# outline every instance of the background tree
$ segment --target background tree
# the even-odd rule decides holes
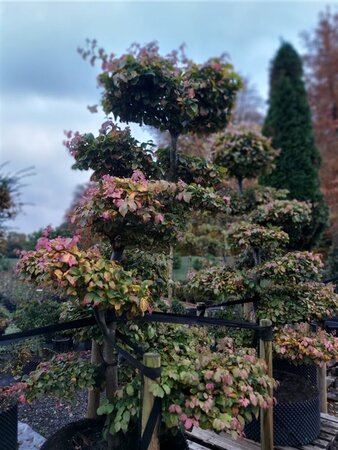
[[[236,100],[234,109],[232,117],[232,123],[236,126],[256,127],[260,128],[263,124],[264,118],[262,111],[264,104],[263,100],[260,96],[255,86],[251,83],[249,78],[244,78],[242,87],[239,91]]]
[[[21,183],[22,179],[33,174],[30,167],[14,173],[4,171],[4,167],[9,163],[0,164],[0,253],[5,243],[5,222],[12,220],[16,217],[22,207],[21,194],[21,190],[23,186]]]
[[[276,167],[270,174],[262,177],[262,183],[281,189],[288,189],[290,198],[311,202],[313,206],[312,221],[307,230],[307,238],[304,244],[304,248],[309,248],[317,242],[327,222],[327,215],[326,208],[320,188],[318,171],[320,164],[320,155],[315,145],[311,120],[311,114],[303,79],[302,61],[297,53],[289,43],[283,43],[277,53],[271,65],[270,78],[270,88],[269,107],[262,131],[267,136],[272,138],[273,147],[281,150],[279,156],[276,160]]]
[[[332,241],[332,247],[330,251],[330,260],[333,264],[332,273],[337,274],[336,264],[332,255],[337,255],[338,245],[338,128],[338,13],[333,13],[329,9],[320,14],[317,26],[311,33],[304,33],[303,38],[306,48],[306,52],[303,58],[305,70],[306,82],[313,121],[316,143],[322,157],[322,163],[320,174],[322,190],[330,212],[330,227],[327,233]]]

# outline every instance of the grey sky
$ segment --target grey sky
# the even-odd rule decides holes
[[[96,75],[98,71],[82,60],[76,52],[76,47],[84,45],[86,37],[95,38],[108,51],[120,54],[135,41],[142,43],[157,40],[164,55],[185,41],[188,56],[199,62],[226,52],[230,55],[231,61],[241,74],[250,77],[264,99],[267,99],[269,63],[279,45],[281,39],[289,41],[302,53],[300,31],[313,29],[317,22],[319,12],[324,10],[328,2],[224,1],[191,1],[163,2],[158,0],[150,2],[135,1],[87,2],[0,2],[0,55],[1,73],[0,83],[1,109],[0,161],[9,161],[12,172],[34,164],[36,175],[28,180],[29,185],[23,191],[23,201],[35,203],[24,207],[25,212],[12,225],[21,231],[30,232],[49,224],[58,225],[71,201],[75,186],[87,180],[89,173],[71,171],[72,160],[62,145],[63,130],[97,131],[104,118],[102,113],[94,115],[89,113],[86,106],[98,103],[100,94],[96,86]],[[148,139],[148,133],[133,126],[135,136],[139,139]],[[333,9],[338,7],[336,2],[331,4]]]

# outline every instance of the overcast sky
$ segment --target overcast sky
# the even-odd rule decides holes
[[[86,107],[99,102],[100,92],[96,87],[96,77],[98,69],[93,68],[77,54],[76,47],[84,45],[86,38],[96,38],[105,49],[118,55],[125,51],[132,42],[146,43],[155,39],[159,42],[161,51],[165,54],[185,42],[188,56],[199,63],[227,51],[237,71],[250,78],[263,98],[267,100],[269,63],[282,39],[291,42],[299,52],[303,51],[300,32],[313,29],[318,21],[318,15],[328,4],[336,11],[337,3],[302,1],[216,1],[165,1],[55,2],[46,1],[42,2],[24,1],[20,2],[4,1],[0,2],[0,63],[1,67],[0,84],[0,162],[10,161],[8,168],[13,172],[29,166],[34,166],[36,175],[27,180],[27,185],[23,190],[23,200],[28,203],[24,208],[24,212],[10,225],[17,230],[28,233],[50,224],[57,225],[61,223],[65,210],[69,207],[76,186],[88,180],[89,173],[71,170],[72,160],[62,143],[64,130],[75,130],[96,133],[104,118],[103,113],[91,114]],[[133,127],[135,138],[147,140],[150,135],[137,127]]]

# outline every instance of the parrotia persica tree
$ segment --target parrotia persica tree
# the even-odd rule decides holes
[[[76,161],[75,166],[80,169],[92,168],[94,172],[93,182],[74,211],[74,220],[79,226],[108,239],[113,249],[113,261],[103,257],[96,249],[82,250],[78,244],[78,237],[48,239],[47,235],[40,239],[36,250],[24,254],[19,264],[20,271],[26,279],[43,284],[63,287],[74,300],[87,307],[91,306],[104,335],[103,356],[107,365],[106,374],[107,401],[99,411],[110,416],[108,423],[110,434],[128,430],[129,422],[137,419],[139,383],[134,370],[123,370],[120,387],[117,372],[117,355],[112,351],[107,335],[115,340],[116,322],[108,324],[106,314],[108,310],[127,319],[156,307],[151,291],[151,281],[138,278],[133,271],[126,271],[119,261],[125,247],[160,248],[176,239],[177,231],[183,228],[187,215],[194,210],[206,210],[215,213],[226,213],[229,208],[228,198],[198,184],[188,184],[181,180],[176,181],[176,141],[179,134],[194,130],[201,133],[215,131],[225,127],[240,82],[232,67],[220,59],[211,60],[201,66],[185,60],[180,66],[175,55],[165,58],[161,57],[156,46],[151,45],[118,58],[106,56],[102,49],[97,51],[103,62],[103,72],[98,79],[104,88],[103,105],[105,110],[121,120],[151,125],[170,132],[172,139],[169,168],[164,177],[171,180],[152,179],[164,165],[156,165],[148,147],[133,140],[128,129],[123,131],[108,121],[96,138],[92,135],[67,135],[71,140],[67,144]],[[235,353],[229,350],[219,354],[211,355],[208,337],[183,327],[173,329],[168,328],[145,327],[141,330],[136,324],[129,323],[125,331],[144,345],[149,338],[152,350],[160,351],[165,369],[160,383],[153,383],[153,394],[163,398],[163,417],[167,426],[176,427],[183,423],[187,430],[195,425],[229,431],[237,435],[242,433],[244,422],[258,412],[259,407],[267,408],[273,404],[267,392],[274,382],[265,374],[265,365],[249,352]],[[43,378],[38,377],[40,383],[27,385],[32,399],[44,383]]]
[[[243,190],[242,184],[244,179],[254,179],[263,174],[267,173],[273,169],[275,159],[279,152],[271,144],[270,140],[252,131],[238,130],[234,130],[231,132],[227,132],[219,136],[214,147],[216,154],[214,161],[217,165],[226,167],[230,176],[236,178],[241,194]]]
[[[303,249],[310,249],[318,240],[327,223],[327,209],[320,189],[319,176],[320,156],[315,144],[312,126],[310,109],[303,79],[303,71],[301,58],[290,44],[283,42],[272,63],[270,75],[270,93],[268,113],[263,128],[263,134],[272,138],[273,147],[280,149],[280,153],[275,162],[275,169],[270,173],[261,177],[264,184],[289,191],[289,198],[311,202],[313,209],[312,220],[304,232],[304,238],[301,244]]]
[[[258,300],[249,313],[254,311],[256,319],[269,317],[280,330],[277,334],[276,352],[283,347],[282,356],[296,362],[304,361],[321,364],[333,357],[338,348],[338,339],[327,336],[324,331],[315,336],[304,326],[294,325],[314,319],[320,322],[326,317],[330,317],[338,307],[338,296],[334,291],[335,286],[331,284],[325,285],[321,282],[323,264],[319,256],[309,252],[287,251],[294,248],[304,228],[311,220],[311,206],[306,202],[284,199],[288,192],[269,189],[250,189],[241,191],[232,213],[237,219],[227,231],[227,243],[230,254],[235,257],[235,267],[223,267],[204,272],[197,273],[190,282],[190,287],[205,295],[208,299],[225,300],[244,298]],[[229,173],[236,178],[239,172],[243,178],[250,177],[251,173],[246,171],[254,154],[254,147],[251,152],[244,139],[230,137],[229,142],[242,143],[243,147],[236,148],[236,153],[240,156],[238,166],[231,156],[224,158],[224,144],[220,145],[216,161],[224,163],[226,168],[229,163]],[[303,348],[303,339],[308,339],[313,345],[311,352]],[[295,359],[297,344],[303,349]],[[256,176],[261,175],[253,162],[253,170]],[[260,138],[256,136],[254,143]]]

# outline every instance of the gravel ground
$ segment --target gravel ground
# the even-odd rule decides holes
[[[84,418],[86,413],[87,403],[87,391],[85,390],[77,392],[75,404],[63,403],[57,403],[54,398],[46,397],[39,401],[35,401],[32,405],[20,405],[18,413],[20,421],[28,424],[36,431],[44,437],[47,438],[59,429],[71,422]]]

